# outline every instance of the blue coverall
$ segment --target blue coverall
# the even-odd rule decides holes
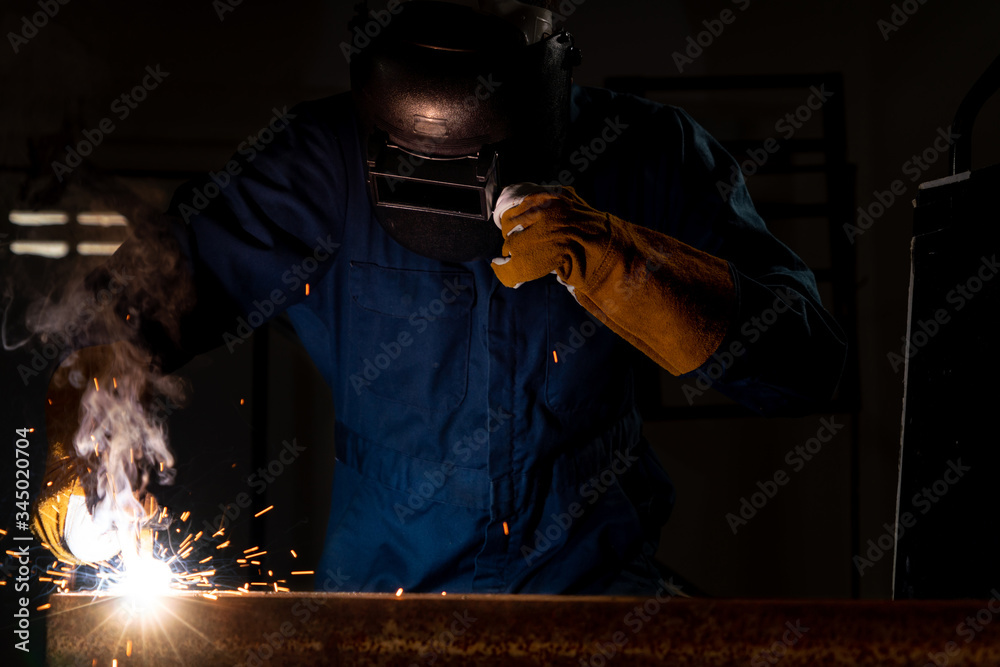
[[[488,260],[457,264],[428,259],[401,248],[377,223],[365,188],[362,149],[347,94],[297,105],[266,147],[234,155],[239,173],[220,189],[207,177],[180,187],[170,207],[199,292],[193,350],[232,343],[242,320],[257,325],[279,301],[332,392],[336,413],[336,467],[331,510],[317,586],[328,590],[565,593],[644,593],[658,586],[652,556],[673,503],[673,487],[641,433],[632,384],[632,369],[641,354],[592,318],[552,275],[511,290],[498,283]],[[846,355],[843,335],[820,303],[813,275],[797,256],[769,233],[753,206],[733,160],[707,132],[680,109],[602,90],[573,87],[570,151],[560,178],[594,207],[667,234],[731,262],[739,311],[720,350],[739,340],[746,349],[713,385],[741,403],[763,414],[800,411],[831,396]],[[776,304],[788,306],[765,332],[747,323]]]

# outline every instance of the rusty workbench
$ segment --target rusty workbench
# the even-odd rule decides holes
[[[297,593],[254,593],[211,600],[190,593],[167,597],[144,609],[132,608],[121,599],[74,594],[53,595],[48,620],[48,660],[51,665],[134,665],[413,665],[691,665],[911,665],[1000,665],[1000,623],[991,623],[1000,601],[829,601],[525,596]]]

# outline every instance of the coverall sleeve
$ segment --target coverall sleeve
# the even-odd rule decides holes
[[[350,140],[353,121],[345,95],[278,110],[238,146],[236,152],[222,168],[179,186],[154,238],[137,237],[124,244],[109,264],[109,269],[123,268],[140,276],[128,287],[122,303],[139,318],[140,339],[161,359],[164,370],[176,368],[192,356],[230,342],[302,300],[308,280],[318,281],[333,264],[341,240],[346,215],[345,184],[350,167],[340,149],[341,142]],[[144,275],[144,267],[176,264],[176,268]]]
[[[834,394],[846,357],[846,341],[841,329],[822,305],[813,273],[790,248],[772,235],[754,207],[738,164],[723,147],[685,112],[673,107],[662,107],[658,122],[671,129],[671,136],[679,137],[680,165],[668,169],[663,231],[729,262],[736,291],[736,315],[715,356],[684,377],[709,381],[719,391],[757,412],[770,415],[806,412]]]

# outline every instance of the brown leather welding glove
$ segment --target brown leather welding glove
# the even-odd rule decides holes
[[[45,410],[46,434],[50,444],[41,491],[33,509],[32,524],[33,531],[50,551],[60,560],[73,564],[95,563],[112,557],[119,552],[117,536],[95,523],[86,503],[86,494],[82,481],[88,473],[88,461],[78,455],[73,444],[73,438],[79,426],[79,407],[83,389],[72,385],[68,378],[73,371],[82,372],[84,377],[93,377],[106,362],[110,348],[102,346],[78,351],[75,356],[68,359],[57,369],[49,385]]]
[[[73,564],[79,564],[83,562],[74,556],[65,541],[65,527],[71,495],[84,496],[84,491],[77,478],[70,473],[69,457],[65,455],[65,449],[61,443],[51,443],[42,492],[34,507],[32,519],[32,530],[41,541],[59,560]]]
[[[492,260],[494,272],[502,283],[511,288],[553,272],[584,308],[675,376],[697,369],[719,348],[735,314],[735,289],[728,263],[666,235],[593,209],[570,188],[544,188],[529,183],[506,188],[498,201],[494,217],[504,236],[503,257]]]

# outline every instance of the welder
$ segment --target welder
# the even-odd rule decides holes
[[[138,324],[165,368],[238,337],[237,330],[285,311],[330,388],[336,409],[336,467],[324,553],[316,571],[342,573],[337,590],[507,593],[650,593],[663,574],[654,556],[674,499],[673,486],[643,436],[633,388],[633,368],[647,357],[671,373],[712,387],[764,415],[802,413],[830,397],[846,357],[844,337],[820,301],[812,273],[791,250],[771,235],[754,208],[735,161],[706,131],[679,108],[571,83],[580,53],[550,0],[483,1],[480,9],[416,0],[397,7],[368,46],[351,52],[352,93],[301,104],[285,114],[287,125],[249,161],[235,156],[225,170],[178,188],[170,208],[174,240],[198,298],[177,328],[161,326],[152,312],[138,312]],[[53,549],[73,559],[58,519],[35,522]],[[742,324],[773,310],[781,314],[751,341],[745,339]]]

